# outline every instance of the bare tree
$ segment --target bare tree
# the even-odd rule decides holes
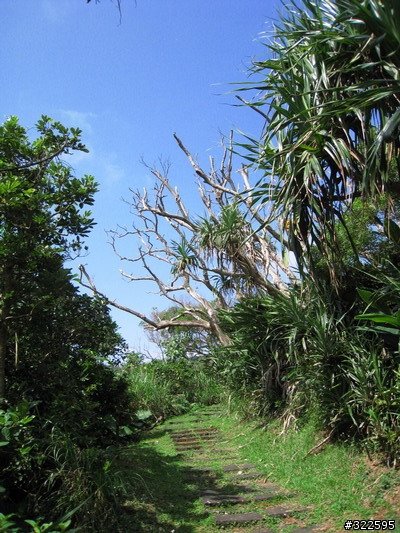
[[[242,166],[235,175],[239,180],[239,184],[235,183],[232,168],[233,152],[231,135],[228,147],[224,147],[220,167],[216,168],[214,160],[210,158],[210,171],[203,170],[179,138],[174,135],[176,141],[186,156],[196,176],[193,185],[198,185],[195,193],[199,199],[199,210],[205,212],[204,216],[190,213],[177,187],[172,185],[168,176],[169,165],[161,163],[160,168],[149,168],[155,179],[153,190],[131,190],[132,196],[130,203],[134,219],[131,228],[121,227],[109,233],[113,249],[120,258],[128,263],[140,264],[143,275],[137,276],[125,270],[121,271],[124,277],[133,282],[153,282],[158,293],[166,299],[170,305],[179,306],[181,312],[171,319],[163,320],[156,314],[149,316],[111,301],[109,303],[138,317],[152,329],[158,330],[180,326],[201,328],[215,335],[221,344],[226,345],[230,340],[220,327],[217,309],[228,308],[243,296],[263,291],[268,293],[287,292],[289,283],[295,280],[294,274],[282,259],[279,249],[281,236],[278,229],[264,223],[265,216],[252,201],[248,167]],[[137,256],[129,257],[121,252],[121,240],[133,239],[137,246]],[[96,288],[82,266],[81,271],[86,280],[86,286],[103,296]]]

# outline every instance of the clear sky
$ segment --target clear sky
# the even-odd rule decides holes
[[[130,200],[129,188],[151,187],[152,180],[150,173],[141,162],[142,158],[151,166],[161,158],[171,161],[170,181],[189,195],[188,202],[196,203],[193,172],[172,137],[174,131],[206,168],[209,155],[219,156],[220,132],[227,134],[233,129],[256,134],[262,126],[259,116],[249,110],[236,107],[230,83],[248,80],[247,70],[253,57],[261,58],[265,52],[260,34],[272,30],[272,22],[281,6],[279,0],[136,0],[122,0],[122,22],[114,4],[109,0],[87,4],[85,0],[2,0],[0,24],[0,121],[10,115],[18,115],[23,126],[33,126],[43,113],[69,126],[80,127],[90,154],[73,158],[71,162],[78,175],[85,173],[94,175],[100,186],[93,212],[97,224],[88,240],[89,256],[80,259],[94,279],[98,289],[122,304],[146,313],[156,306],[161,310],[169,306],[139,283],[126,283],[118,273],[121,268],[130,269],[114,255],[105,231],[130,223],[129,206],[120,199]],[[145,349],[144,336],[136,318],[121,312],[112,311],[121,333],[133,349]],[[132,241],[133,256],[136,243]]]

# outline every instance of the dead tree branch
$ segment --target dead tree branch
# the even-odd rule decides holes
[[[168,175],[169,165],[163,164],[160,169],[147,167],[156,180],[151,190],[131,190],[130,204],[133,216],[131,228],[120,227],[109,233],[110,241],[115,253],[130,265],[140,267],[140,273],[123,271],[122,276],[135,283],[142,281],[154,283],[156,292],[173,305],[184,309],[177,320],[159,320],[111,301],[97,290],[85,269],[81,267],[82,283],[115,307],[131,313],[154,330],[180,326],[196,327],[212,333],[223,344],[229,344],[229,339],[219,326],[218,309],[227,308],[244,296],[262,291],[272,293],[288,291],[288,283],[297,279],[280,256],[279,249],[281,245],[279,229],[263,223],[266,218],[243,193],[251,191],[249,170],[243,166],[234,174],[232,170],[233,164],[232,135],[229,140],[230,146],[224,147],[220,165],[217,170],[214,160],[210,159],[210,170],[206,173],[175,133],[174,138],[187,159],[196,176],[193,182],[193,189],[199,204],[197,211],[207,213],[202,217],[192,216],[180,191],[171,182]],[[138,251],[133,255],[121,251],[127,241]],[[193,191],[184,191],[188,194],[193,202]]]

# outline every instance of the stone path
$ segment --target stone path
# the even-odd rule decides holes
[[[191,429],[179,429],[179,422],[168,422],[166,426],[178,453],[187,466],[185,472],[185,481],[198,491],[199,497],[207,512],[213,516],[215,527],[233,532],[266,533],[286,532],[295,533],[325,531],[321,526],[307,526],[307,510],[291,503],[291,498],[295,495],[268,481],[267,473],[258,469],[256,464],[241,463],[237,451],[224,441],[224,436],[214,427],[208,424],[206,412],[194,420]]]

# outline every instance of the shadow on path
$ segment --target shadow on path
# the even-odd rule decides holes
[[[131,486],[131,494],[127,495],[122,506],[121,523],[121,532],[155,533],[167,532],[192,533],[196,532],[195,523],[207,517],[207,513],[194,513],[194,504],[199,498],[197,486],[187,485],[188,467],[181,464],[182,459],[177,456],[165,455],[159,452],[152,443],[163,436],[167,431],[162,428],[151,430],[151,441],[133,445],[125,450],[115,462],[116,469]],[[203,477],[202,482],[207,482]]]

